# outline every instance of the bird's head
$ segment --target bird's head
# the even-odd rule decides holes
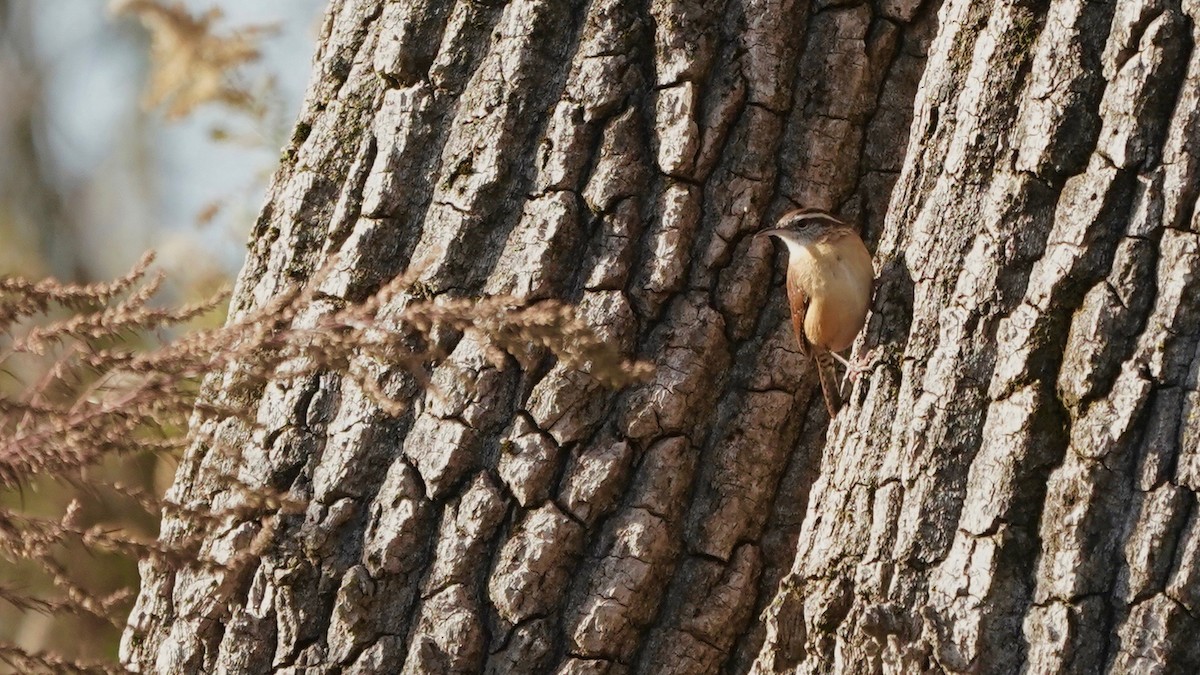
[[[805,246],[837,238],[847,232],[854,233],[853,227],[847,223],[824,211],[812,208],[802,208],[785,213],[777,222],[775,227],[763,230],[756,234],[756,237],[773,236],[790,245]]]

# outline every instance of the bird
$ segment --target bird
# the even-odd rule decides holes
[[[840,361],[847,369],[847,376],[851,378],[863,369],[861,365],[852,363],[838,353],[850,347],[865,323],[875,279],[872,257],[854,226],[820,209],[800,208],[781,215],[774,227],[759,231],[754,237],[773,237],[783,242],[788,250],[786,285],[792,322],[801,354],[815,361],[826,407],[832,420],[840,408],[841,398],[833,360]]]

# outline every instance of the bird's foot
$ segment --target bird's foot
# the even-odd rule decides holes
[[[853,361],[848,360],[835,352],[831,352],[834,358],[844,365],[846,369],[842,382],[843,390],[847,382],[852,384],[856,382],[857,378],[861,375],[872,371],[880,361],[880,357],[874,348]]]

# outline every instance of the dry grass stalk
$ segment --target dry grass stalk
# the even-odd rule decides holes
[[[115,664],[95,662],[83,662],[71,659],[67,659],[57,655],[28,651],[14,645],[0,642],[0,662],[8,665],[17,673],[47,673],[88,675],[99,674],[124,674],[126,670]]]

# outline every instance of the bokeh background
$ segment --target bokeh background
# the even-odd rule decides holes
[[[157,65],[151,58],[151,33],[140,19],[137,3],[69,0],[1,0],[0,5],[0,271],[46,274],[77,280],[108,278],[126,271],[147,248],[159,251],[160,266],[191,281],[209,275],[230,276],[240,265],[245,236],[302,98],[324,0],[168,0],[156,4],[169,8],[180,7],[199,19],[216,8],[223,15],[212,20],[212,31],[217,37],[260,27],[251,40],[261,55],[224,74],[253,98],[246,107],[210,100],[174,117],[168,105],[147,106],[146,95]]]
[[[0,0],[0,274],[83,282],[109,279],[125,273],[146,250],[155,250],[168,280],[162,302],[191,301],[229,284],[241,265],[246,237],[301,102],[325,2],[315,0]],[[0,638],[29,650],[54,652],[70,658],[114,660],[120,628],[92,618],[45,615],[0,604]],[[0,496],[3,505],[53,517],[73,498],[85,501],[91,522],[153,537],[156,519],[102,495],[54,482],[40,481]],[[71,558],[72,573],[99,593],[137,586],[135,561],[80,551]],[[171,474],[170,462],[157,457],[126,457],[94,470],[96,482],[117,481],[161,491]],[[0,561],[0,582],[36,593],[54,593],[35,568]]]

